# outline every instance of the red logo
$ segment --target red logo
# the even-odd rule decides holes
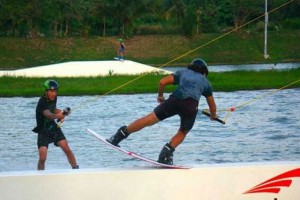
[[[279,175],[272,178],[262,183],[261,183],[247,191],[242,194],[259,193],[279,193],[282,187],[289,187],[292,183],[292,179],[290,178],[299,177],[300,177],[300,168],[299,168],[292,170]]]

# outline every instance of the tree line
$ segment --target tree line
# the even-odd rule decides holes
[[[117,35],[129,37],[135,34],[182,34],[188,36],[202,33],[223,32],[227,31],[233,28],[237,28],[248,21],[262,15],[265,10],[265,0],[0,0],[0,36],[21,37],[37,37],[41,36],[52,37],[85,36],[110,36]],[[283,6],[269,15],[269,24],[271,29],[300,29],[300,0],[268,0],[268,11]],[[262,19],[251,24],[246,28],[257,30],[262,30],[264,17]]]

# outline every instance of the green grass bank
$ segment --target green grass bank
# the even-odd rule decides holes
[[[67,96],[94,95],[119,94],[151,93],[156,93],[157,91],[158,82],[164,75],[158,75],[150,74],[142,77],[136,76],[117,76],[77,78],[62,78],[48,77],[51,78],[55,78],[58,82],[60,86],[59,95]],[[241,90],[277,89],[284,87],[292,83],[288,88],[300,88],[300,68],[297,69],[294,69],[282,71],[277,71],[273,70],[257,72],[253,71],[238,71],[218,73],[210,73],[208,77],[212,84],[214,91],[228,91],[226,92]],[[0,97],[8,97],[21,96],[26,97],[41,96],[43,93],[43,84],[46,78],[6,77],[2,77],[0,80]],[[173,90],[175,86],[167,86],[167,93]]]
[[[168,66],[172,66],[185,65],[196,57],[200,57],[206,60],[209,65],[214,64],[238,64],[261,63],[296,62],[300,62],[300,31],[270,31],[268,34],[268,49],[269,59],[263,58],[264,46],[264,32],[247,32],[242,30],[224,36],[220,33],[210,34],[201,34],[192,38],[188,38],[178,35],[156,35],[134,36],[132,38],[124,40],[127,47],[124,58],[153,66],[160,66],[168,63]],[[116,55],[117,42],[117,37],[104,37],[42,38],[18,38],[0,37],[0,69],[15,69],[46,65],[70,61],[110,60]]]
[[[246,32],[242,31],[224,36],[220,34],[203,34],[190,38],[177,35],[158,35],[136,36],[125,40],[126,48],[125,58],[138,62],[158,67],[165,64],[169,66],[184,66],[196,57],[204,58],[208,64],[238,64],[292,62],[300,62],[300,31],[271,31],[268,35],[268,49],[269,59],[263,58],[264,40],[264,32]],[[72,61],[110,60],[116,55],[117,37],[59,38],[16,38],[0,37],[0,69],[17,69],[51,64]],[[55,78],[61,86],[60,95],[102,95],[113,90],[110,94],[149,93],[157,92],[157,82],[163,76],[151,74],[141,78],[123,87],[123,85],[139,76],[118,76],[78,78]],[[215,91],[227,91],[269,89],[280,88],[295,81],[300,78],[300,69],[279,72],[277,71],[245,72],[241,71],[220,73],[210,73],[209,78]],[[8,77],[0,77],[0,97],[22,96],[27,97],[40,96],[43,91],[42,84],[46,79],[42,78]],[[300,87],[299,81],[290,87]],[[169,86],[168,91],[174,89]]]

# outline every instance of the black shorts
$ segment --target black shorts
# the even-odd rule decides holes
[[[119,53],[124,53],[125,52],[125,48],[120,48],[119,51]]]
[[[180,116],[180,128],[181,130],[190,131],[192,128],[194,124],[198,111],[198,101],[195,100],[191,98],[180,100],[172,96],[166,100],[166,101],[155,108],[154,111],[155,114],[159,120],[163,120],[172,116],[176,115],[176,114]]]
[[[38,136],[37,143],[39,149],[41,147],[46,145],[47,149],[49,144],[54,142],[54,145],[57,146],[59,145],[57,143],[62,140],[65,140],[66,138],[60,128],[59,128],[54,131],[47,131],[38,133]]]

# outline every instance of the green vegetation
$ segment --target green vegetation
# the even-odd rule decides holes
[[[264,6],[264,1],[258,0],[246,0],[242,1],[228,0],[201,1],[195,0],[155,0],[151,1],[113,0],[69,0],[65,1],[57,0],[1,0],[0,5],[0,69],[16,69],[46,65],[71,61],[111,60],[116,54],[117,38],[122,36],[127,47],[125,55],[126,59],[158,67],[165,66],[184,66],[196,57],[202,57],[209,65],[216,64],[238,64],[292,62],[300,62],[300,39],[299,1],[291,1],[281,0],[269,2],[268,51],[270,59],[264,59],[263,55],[264,43],[264,24],[263,20]],[[57,78],[61,86],[60,95],[99,95],[108,93],[130,93],[157,92],[157,83],[161,76],[152,74],[141,78],[115,91],[115,89],[138,77],[136,76],[120,76],[77,78]],[[228,91],[279,88],[299,79],[299,69],[281,72],[274,71],[252,72],[241,72],[211,73],[209,77],[216,91]],[[41,84],[46,80],[42,78],[8,77],[0,77],[0,96],[39,96],[42,92]],[[298,82],[291,87],[300,87]]]
[[[82,0],[0,0],[0,36],[28,37],[51,37],[94,36],[121,35],[127,37],[140,34],[179,34],[187,36],[196,35],[200,33],[209,33],[222,32],[233,27],[237,29],[247,22],[259,17],[263,22],[263,15],[265,6],[265,2],[261,0],[245,0],[241,1],[233,0],[209,0],[211,1],[190,0]],[[274,29],[293,28],[299,26],[299,11],[300,5],[299,1],[276,0],[268,2],[270,28]],[[247,27],[250,29],[257,29],[261,28],[259,20]]]
[[[124,58],[153,66],[160,66],[167,63],[174,66],[184,66],[196,57],[203,57],[209,65],[214,64],[239,64],[260,63],[271,62],[269,63],[284,62],[300,62],[300,31],[274,31],[269,33],[268,40],[268,49],[269,59],[264,59],[263,55],[264,41],[264,33],[241,32],[229,34],[214,42],[210,42],[223,34],[203,34],[190,38],[177,35],[158,35],[136,36],[124,41],[127,47]],[[0,38],[0,69],[13,69],[31,67],[71,61],[104,60],[111,60],[116,54],[116,37],[92,37],[90,38],[70,38],[60,39],[40,38],[36,39],[18,38]],[[195,52],[190,53],[171,63],[168,62],[185,54],[199,47]]]
[[[150,74],[139,78],[139,76],[116,76],[100,77],[78,78],[54,78],[59,82],[60,86],[59,95],[101,95],[109,93],[110,94],[153,93],[157,93],[157,86],[159,79],[163,77],[162,75],[158,75]],[[296,81],[299,81],[288,88],[293,88],[300,87],[300,68],[283,71],[277,71],[273,70],[257,72],[251,71],[240,71],[220,73],[210,73],[208,77],[212,84],[215,91],[227,91],[246,90],[269,89],[278,89]],[[47,79],[43,78],[6,77],[2,77],[0,80],[0,97],[23,96],[27,97],[34,96],[40,96],[43,92],[42,84]],[[166,89],[169,93],[175,86],[171,86]],[[139,79],[128,84],[127,83],[137,78]]]

